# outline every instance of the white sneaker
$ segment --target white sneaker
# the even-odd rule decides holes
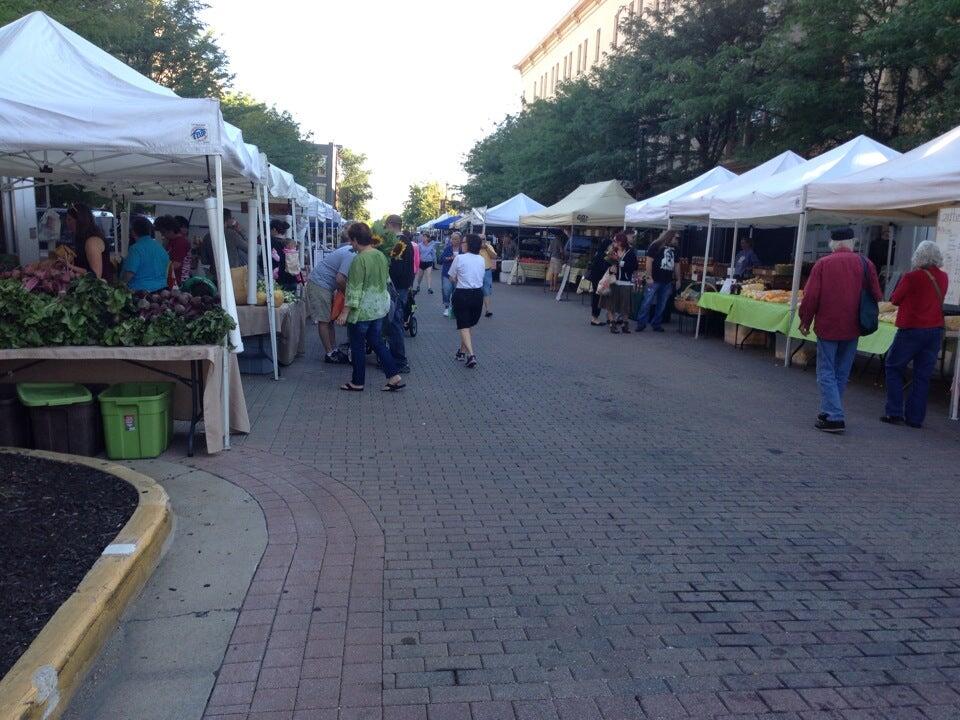
[[[443,316],[446,317],[450,317],[451,312],[449,308],[446,308],[443,312]]]

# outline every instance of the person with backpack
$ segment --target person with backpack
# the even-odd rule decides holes
[[[815,426],[819,430],[830,433],[842,433],[846,429],[842,399],[856,355],[858,340],[863,333],[860,320],[861,298],[864,290],[877,302],[882,296],[877,273],[873,263],[854,252],[855,246],[854,233],[849,227],[832,232],[830,244],[831,254],[820,259],[815,263],[805,287],[803,299],[799,309],[800,331],[805,337],[814,328],[817,336],[817,380],[821,397],[820,410]]]

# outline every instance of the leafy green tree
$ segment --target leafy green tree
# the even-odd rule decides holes
[[[553,99],[536,101],[506,119],[470,150],[463,165],[470,178],[463,191],[472,204],[491,204],[522,190],[546,203],[554,201],[580,183],[609,178],[623,179],[637,196],[647,196],[722,162],[749,164],[789,149],[811,157],[862,133],[904,150],[954,126],[960,98],[960,4],[955,0],[717,0],[713,2],[670,3],[669,10],[632,17],[622,25],[623,43],[589,74],[561,85]]]
[[[221,104],[224,119],[243,130],[244,140],[254,144],[265,153],[271,163],[293,174],[297,181],[308,188],[314,184],[319,157],[316,147],[310,142],[311,133],[305,134],[289,112],[278,110],[243,94],[228,94],[222,99]]]
[[[344,147],[339,150],[339,159],[342,171],[337,188],[337,209],[346,218],[365,222],[370,220],[370,215],[366,205],[373,197],[369,179],[370,171],[366,168],[367,156]]]
[[[443,188],[436,181],[424,184],[414,184],[409,187],[408,198],[404,204],[402,216],[405,227],[415,228],[440,215],[441,202],[444,196]]]

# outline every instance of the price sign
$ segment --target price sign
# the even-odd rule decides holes
[[[960,207],[942,208],[938,214],[938,219],[936,233],[936,241],[942,252],[944,259],[944,265],[943,270],[948,274],[949,280],[948,291],[944,299],[945,304],[952,305],[960,305]]]

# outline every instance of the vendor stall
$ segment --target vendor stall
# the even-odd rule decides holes
[[[520,216],[520,225],[530,227],[553,227],[568,228],[572,239],[576,227],[620,227],[623,223],[624,209],[634,200],[617,179],[581,185],[563,199],[551,206],[539,211]],[[567,264],[562,271],[560,290],[557,295],[558,300],[562,299],[562,295],[567,286],[571,268]]]
[[[954,307],[960,304],[960,215],[956,207],[960,200],[960,126],[915,149],[857,173],[836,179],[824,178],[810,185],[805,202],[812,212],[827,212],[882,219],[897,216],[907,221],[937,224],[937,241],[944,253],[950,286],[945,303]],[[960,414],[960,362],[956,362],[951,390],[950,418],[956,420]]]
[[[901,154],[864,136],[860,136],[830,151],[771,177],[762,178],[746,185],[715,193],[711,201],[710,218],[714,221],[749,223],[769,227],[798,226],[794,261],[789,316],[796,316],[809,219],[807,197],[808,185],[817,180],[842,177],[883,163]],[[821,222],[839,221],[836,214],[818,214],[813,220]],[[790,363],[790,339],[788,335],[785,356],[785,365]],[[848,222],[850,217],[840,217],[839,222]]]
[[[0,29],[0,76],[17,78],[0,97],[0,175],[19,180],[41,176],[47,184],[67,183],[113,194],[142,194],[141,186],[188,189],[195,198],[204,197],[218,273],[219,300],[234,329],[223,333],[224,349],[242,350],[242,341],[236,327],[236,310],[224,243],[223,210],[227,189],[233,183],[248,190],[261,180],[260,152],[243,141],[240,131],[224,123],[217,101],[210,99],[185,99],[138,73],[42,13],[36,11]],[[231,426],[229,366],[233,363],[219,362],[222,418],[206,413],[203,422],[220,433],[220,441],[208,444],[212,451],[228,446]],[[120,353],[116,348],[62,348],[63,352]],[[141,357],[159,349],[152,347],[131,347],[123,350]],[[40,377],[51,369],[46,362],[29,369]],[[14,351],[48,352],[43,346]],[[243,423],[233,429],[245,431]]]

